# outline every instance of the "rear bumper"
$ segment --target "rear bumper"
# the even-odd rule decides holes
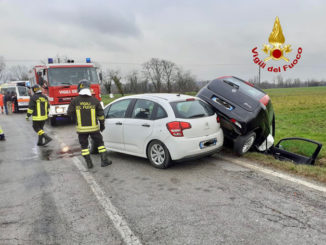
[[[179,160],[184,159],[195,158],[203,156],[212,154],[220,149],[223,145],[223,132],[220,128],[217,132],[208,136],[197,137],[195,138],[188,138],[176,137],[170,136],[173,138],[170,140],[165,140],[165,144],[169,151],[172,160]],[[200,142],[210,140],[215,138],[217,140],[216,144],[206,147],[202,149],[200,147]]]

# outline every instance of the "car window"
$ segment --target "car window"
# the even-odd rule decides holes
[[[132,113],[132,118],[143,119],[150,119],[154,108],[155,103],[151,101],[147,100],[140,99],[138,100],[137,100],[133,110]]]
[[[179,118],[197,118],[210,116],[214,115],[214,112],[207,103],[204,102],[199,100],[192,100],[188,101],[170,102],[176,117]]]
[[[159,105],[157,105],[157,109],[155,119],[161,119],[167,117],[167,114],[165,110]]]
[[[106,118],[124,118],[129,105],[131,100],[129,99],[125,99],[127,100],[123,100],[113,103],[109,108],[109,110],[107,114]]]
[[[235,77],[230,77],[226,78],[223,78],[223,81],[228,83],[229,81],[231,86],[233,85],[238,87],[235,88],[240,89],[241,92],[251,97],[257,98],[260,99],[265,95],[263,92],[254,87],[247,84],[246,82]]]

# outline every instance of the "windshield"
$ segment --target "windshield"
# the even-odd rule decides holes
[[[49,68],[48,73],[49,84],[53,86],[60,85],[72,85],[72,84],[76,85],[82,80],[87,80],[91,82],[92,83],[99,83],[98,77],[97,75],[96,68],[92,67],[69,67],[65,68]]]
[[[18,90],[19,96],[29,96],[28,93],[28,89],[26,87],[18,86]]]

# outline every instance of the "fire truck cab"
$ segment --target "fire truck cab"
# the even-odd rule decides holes
[[[100,77],[95,64],[91,63],[90,58],[86,58],[86,63],[76,63],[72,60],[68,60],[64,63],[53,63],[53,59],[49,57],[47,65],[38,65],[33,67],[30,78],[31,86],[38,83],[42,88],[43,94],[47,95],[50,104],[49,117],[51,125],[55,125],[58,117],[67,117],[67,110],[70,103],[74,97],[78,96],[77,87],[78,83],[82,80],[86,80],[90,81],[92,95],[101,101],[100,84]]]

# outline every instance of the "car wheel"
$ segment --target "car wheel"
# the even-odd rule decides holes
[[[96,145],[94,141],[89,135],[88,143],[88,147],[90,154],[98,154],[98,148],[97,143]]]
[[[171,161],[170,155],[168,150],[165,145],[161,142],[157,140],[153,140],[149,145],[147,151],[147,155],[150,162],[154,167],[158,168],[163,169],[168,167]]]
[[[234,151],[238,156],[242,156],[244,154],[249,151],[249,150],[253,145],[256,138],[256,133],[253,132],[246,135],[237,137],[234,143]]]

